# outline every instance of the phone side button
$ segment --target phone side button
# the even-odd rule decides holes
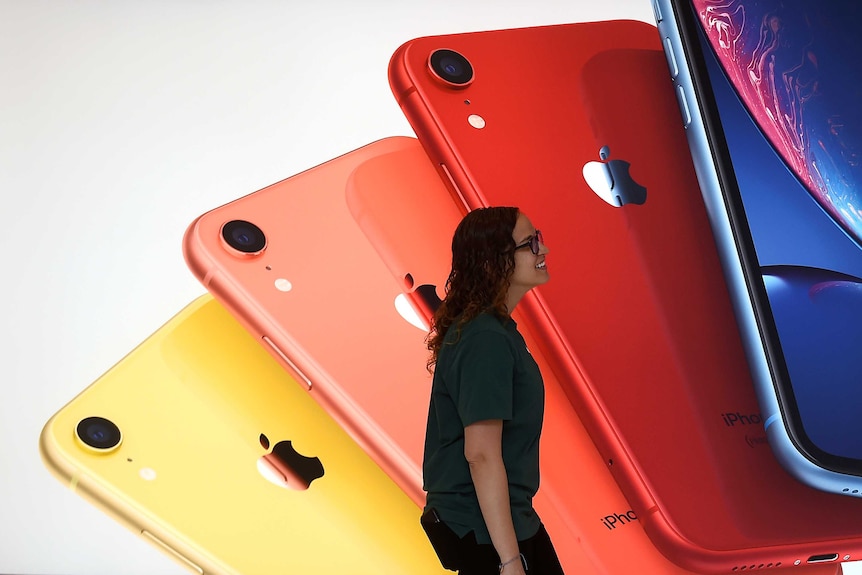
[[[679,70],[676,60],[671,41],[669,37],[665,37],[664,42],[664,50],[668,64],[672,79],[674,79],[678,76]]]
[[[469,205],[460,189],[456,183],[451,173],[448,168],[444,163],[439,163],[440,167],[445,177],[445,181],[448,182],[451,187],[457,195],[462,204],[462,206],[466,209]]]
[[[683,120],[683,124],[684,128],[688,128],[691,123],[691,114],[688,106],[683,87],[681,86],[677,86],[677,97],[679,106],[682,114]]]
[[[199,566],[185,557],[181,554],[165,543],[160,539],[146,530],[142,530],[142,535],[171,556],[176,560],[190,569],[197,574],[204,575],[204,570]]]
[[[290,368],[294,373],[297,376],[303,380],[307,386],[307,390],[312,390],[312,382],[289,358],[268,336],[264,335],[262,338],[270,347]]]
[[[660,4],[659,6],[659,0],[653,0],[653,5],[654,15],[657,23],[661,23],[663,20]]]

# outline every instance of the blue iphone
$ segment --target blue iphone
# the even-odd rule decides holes
[[[699,178],[747,352],[770,445],[785,468],[804,483],[829,492],[862,496],[862,255],[862,36],[858,22],[862,11],[857,0],[654,0],[656,18],[686,126]]]

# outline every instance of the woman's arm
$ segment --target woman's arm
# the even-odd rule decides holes
[[[486,420],[474,423],[465,427],[465,455],[476,491],[481,511],[493,544],[502,562],[518,557],[520,553],[511,515],[507,475],[502,456],[502,420]],[[520,559],[507,564],[502,571],[508,575],[525,574]]]

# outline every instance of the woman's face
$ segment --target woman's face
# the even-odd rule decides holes
[[[536,243],[536,230],[528,218],[523,214],[519,214],[513,230],[513,238],[517,247],[514,254],[515,266],[510,281],[510,292],[519,297],[531,289],[548,281],[549,275],[546,266],[546,255],[549,250],[541,241]],[[534,254],[529,244],[538,245],[538,253]]]

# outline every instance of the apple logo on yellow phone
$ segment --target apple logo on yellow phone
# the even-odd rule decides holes
[[[324,468],[318,457],[307,457],[297,452],[290,440],[282,440],[275,444],[271,451],[257,459],[257,469],[264,478],[280,487],[300,491],[308,489],[312,481],[324,475]],[[264,449],[269,449],[270,441],[265,435],[261,433],[260,442]]]
[[[633,179],[629,173],[630,163],[619,159],[609,160],[610,150],[608,146],[603,146],[599,151],[600,161],[591,161],[586,163],[582,170],[584,178],[591,190],[604,201],[615,207],[621,207],[627,204],[643,204],[646,200],[647,190]]]

